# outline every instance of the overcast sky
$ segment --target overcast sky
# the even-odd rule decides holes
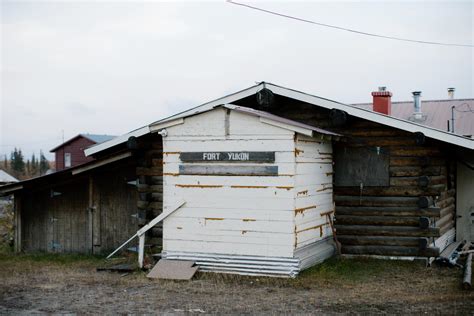
[[[1,1],[1,70],[0,155],[9,154],[15,145],[29,155],[42,149],[45,153],[61,142],[63,130],[66,140],[80,133],[112,134],[119,135],[169,115],[250,86],[259,81],[267,81],[342,102],[371,102],[370,92],[383,84],[394,94],[393,100],[411,100],[411,91],[422,90],[424,99],[441,99],[447,96],[446,87],[456,87],[456,98],[473,97],[474,49],[416,44],[369,37],[299,22],[266,14],[220,1],[216,2],[179,2],[69,1],[51,2]],[[320,22],[386,35],[441,42],[473,44],[474,6],[472,1],[418,2],[320,2],[281,2],[246,2],[256,6]]]

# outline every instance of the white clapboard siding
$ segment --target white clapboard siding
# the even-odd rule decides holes
[[[179,251],[197,253],[207,253],[241,255],[251,255],[271,257],[271,256],[278,257],[286,257],[293,258],[293,245],[284,246],[272,245],[258,245],[242,243],[215,242],[193,241],[185,241],[169,239],[163,239],[163,248],[167,251],[173,251],[170,249],[179,249]]]
[[[259,222],[266,221],[278,221],[291,222],[293,225],[294,214],[294,210],[273,210],[251,209],[243,209],[236,205],[229,205],[233,208],[209,208],[205,207],[199,208],[195,208],[183,207],[174,213],[172,218],[176,217],[195,218],[200,218],[204,217],[213,218],[217,218],[236,219],[244,221],[255,221]]]
[[[212,136],[216,136],[225,135],[225,111],[222,109],[218,109],[220,110],[211,111],[195,116],[188,117],[184,119],[184,123],[182,124],[167,128],[168,134],[171,136],[186,136],[191,135]]]
[[[332,194],[332,144],[314,138],[298,135],[295,139],[295,132],[283,128],[261,123],[260,118],[233,111],[216,109],[205,113],[185,118],[183,124],[167,127],[168,136],[163,138],[163,203],[165,207],[183,199],[187,204],[163,221],[163,253],[215,254],[221,256],[257,256],[263,258],[296,258],[295,252],[305,246],[306,251],[299,251],[298,259],[308,263],[327,258],[320,258],[308,250],[312,243],[316,244],[328,236],[326,217],[320,213],[334,210]],[[179,154],[183,152],[221,152],[264,151],[275,152],[275,161],[270,163],[218,161],[182,162]],[[217,175],[180,175],[180,168],[182,166],[218,166],[223,170],[241,166],[278,166],[278,175],[269,176]],[[223,262],[221,269],[232,268]],[[330,251],[326,250],[319,253],[329,256]],[[306,189],[306,194],[297,194]]]
[[[315,195],[311,196],[299,197],[295,199],[295,209],[306,208],[304,207],[314,206],[312,205],[318,206],[318,208],[327,204],[332,204],[333,202],[333,198],[331,194],[326,194],[324,195]]]
[[[333,193],[332,187],[316,189],[317,186],[313,185],[311,186],[305,186],[297,187],[293,189],[296,193],[296,199],[299,199],[304,198],[310,196],[321,196],[323,197],[327,195],[332,197]]]
[[[291,234],[295,231],[291,225],[292,221],[244,221],[240,219],[229,219],[221,217],[203,217],[199,218],[181,217],[172,217],[166,219],[164,222],[166,226],[181,227],[185,233],[193,232],[199,232],[203,235],[207,231],[211,232],[214,231],[235,231],[240,232],[244,231],[267,232],[269,233],[274,232],[278,232]]]
[[[228,186],[205,188],[201,188],[197,190],[193,187],[180,187],[175,185],[172,191],[165,194],[168,196],[175,196],[198,197],[214,195],[221,197],[232,198],[262,198],[285,199],[294,199],[294,193],[292,188],[284,188],[273,186],[256,186],[252,187],[246,186]],[[329,193],[325,192],[323,193],[327,194]]]
[[[274,126],[260,123],[260,118],[237,112],[230,112],[229,117],[229,134],[234,135],[253,135],[257,136],[264,135],[294,135],[294,132],[289,130]]]
[[[204,186],[208,185],[221,186],[262,186],[285,187],[294,187],[295,181],[294,176],[265,176],[261,177],[253,176],[233,177],[223,176],[196,176],[188,175],[172,176],[164,175],[163,180],[165,185],[177,186],[199,185]]]
[[[239,208],[246,209],[253,208],[251,209],[272,210],[289,210],[293,208],[294,204],[294,200],[290,199],[257,198],[252,199],[243,197],[236,197],[231,199],[224,197],[214,196],[203,196],[198,197],[194,196],[184,196],[187,207],[197,207],[218,208],[235,207],[237,204]],[[176,196],[176,197],[165,194],[164,197],[164,202],[168,205],[175,203],[184,197],[182,196]]]
[[[219,162],[191,162],[193,163],[171,162],[165,161],[165,164],[163,164],[163,173],[168,174],[179,174],[179,165],[210,167],[208,166],[225,168],[228,167],[246,167],[253,166],[251,167],[270,166],[274,166],[274,163],[245,163],[235,162],[231,163]],[[295,175],[295,166],[294,162],[285,162],[287,163],[280,162],[278,165],[278,175]],[[324,168],[319,170],[325,170]],[[317,168],[313,168],[316,170]]]
[[[289,153],[293,156],[292,160],[294,161],[295,157],[294,148],[294,142],[291,138],[285,139],[266,139],[268,140],[250,139],[242,140],[238,139],[234,140],[230,139],[217,140],[213,141],[203,140],[197,139],[193,141],[188,140],[184,141],[171,141],[166,138],[163,139],[164,145],[164,156],[167,156],[167,153],[178,153],[182,151],[192,152],[211,151],[275,151],[277,157],[281,151]]]
[[[295,248],[300,249],[327,237],[332,234],[327,228],[328,224],[326,215],[323,214],[334,210],[334,206],[332,190],[332,177],[333,173],[332,156],[332,147],[330,142],[312,142],[309,138],[298,135],[296,142],[296,158],[295,195],[295,221],[296,243]],[[321,160],[326,162],[321,164]]]

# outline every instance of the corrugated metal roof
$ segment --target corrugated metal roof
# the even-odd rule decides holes
[[[116,137],[116,136],[109,135],[87,134],[80,134],[80,135],[89,139],[97,143],[98,144],[112,139]]]
[[[65,145],[70,143],[75,140],[81,137],[87,138],[88,139],[97,144],[99,144],[110,140],[116,137],[117,136],[108,135],[88,134],[79,134],[50,150],[50,152],[54,152]]]
[[[454,133],[465,136],[468,135],[474,135],[474,112],[469,111],[474,109],[474,99],[450,99],[448,100],[421,100],[422,107],[423,119],[414,122],[442,130],[447,131],[447,121],[451,119],[451,107],[455,106],[454,116],[455,120],[454,127]],[[407,120],[412,120],[414,109],[413,101],[404,101],[400,102],[392,102],[392,111],[391,116]],[[352,104],[355,106],[372,111],[372,103],[364,103],[362,104]]]
[[[0,183],[12,183],[20,181],[9,174],[5,171],[1,169],[0,170]]]
[[[350,105],[327,99],[292,89],[266,82],[262,82],[248,88],[201,105],[158,121],[104,143],[93,146],[85,150],[86,156],[90,156],[119,144],[126,142],[130,136],[141,136],[150,133],[150,127],[167,122],[174,121],[187,116],[196,114],[207,111],[219,105],[231,103],[254,94],[263,88],[269,88],[275,94],[291,98],[325,108],[330,109],[336,109],[344,111],[351,115],[392,127],[411,132],[422,132],[428,137],[470,149],[474,149],[474,140],[462,136],[462,135],[450,133],[446,131],[446,125],[437,127],[415,121],[411,121],[397,116],[387,116],[383,114],[371,111],[371,104]],[[447,122],[443,119],[445,124]]]

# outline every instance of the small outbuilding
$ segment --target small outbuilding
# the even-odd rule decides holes
[[[166,128],[160,130],[163,140],[163,174],[164,210],[183,199],[187,203],[163,221],[163,258],[196,261],[201,270],[250,274],[295,275],[301,270],[332,256],[335,250],[330,224],[334,211],[332,186],[333,170],[331,138],[339,138],[338,134],[283,118],[261,111],[235,105],[224,105],[209,111],[168,123]],[[160,129],[160,124],[150,127],[156,130]]]

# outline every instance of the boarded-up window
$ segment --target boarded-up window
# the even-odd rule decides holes
[[[361,184],[364,186],[389,186],[389,150],[381,147],[352,147],[336,146],[334,155],[335,167],[335,186],[360,186]]]

